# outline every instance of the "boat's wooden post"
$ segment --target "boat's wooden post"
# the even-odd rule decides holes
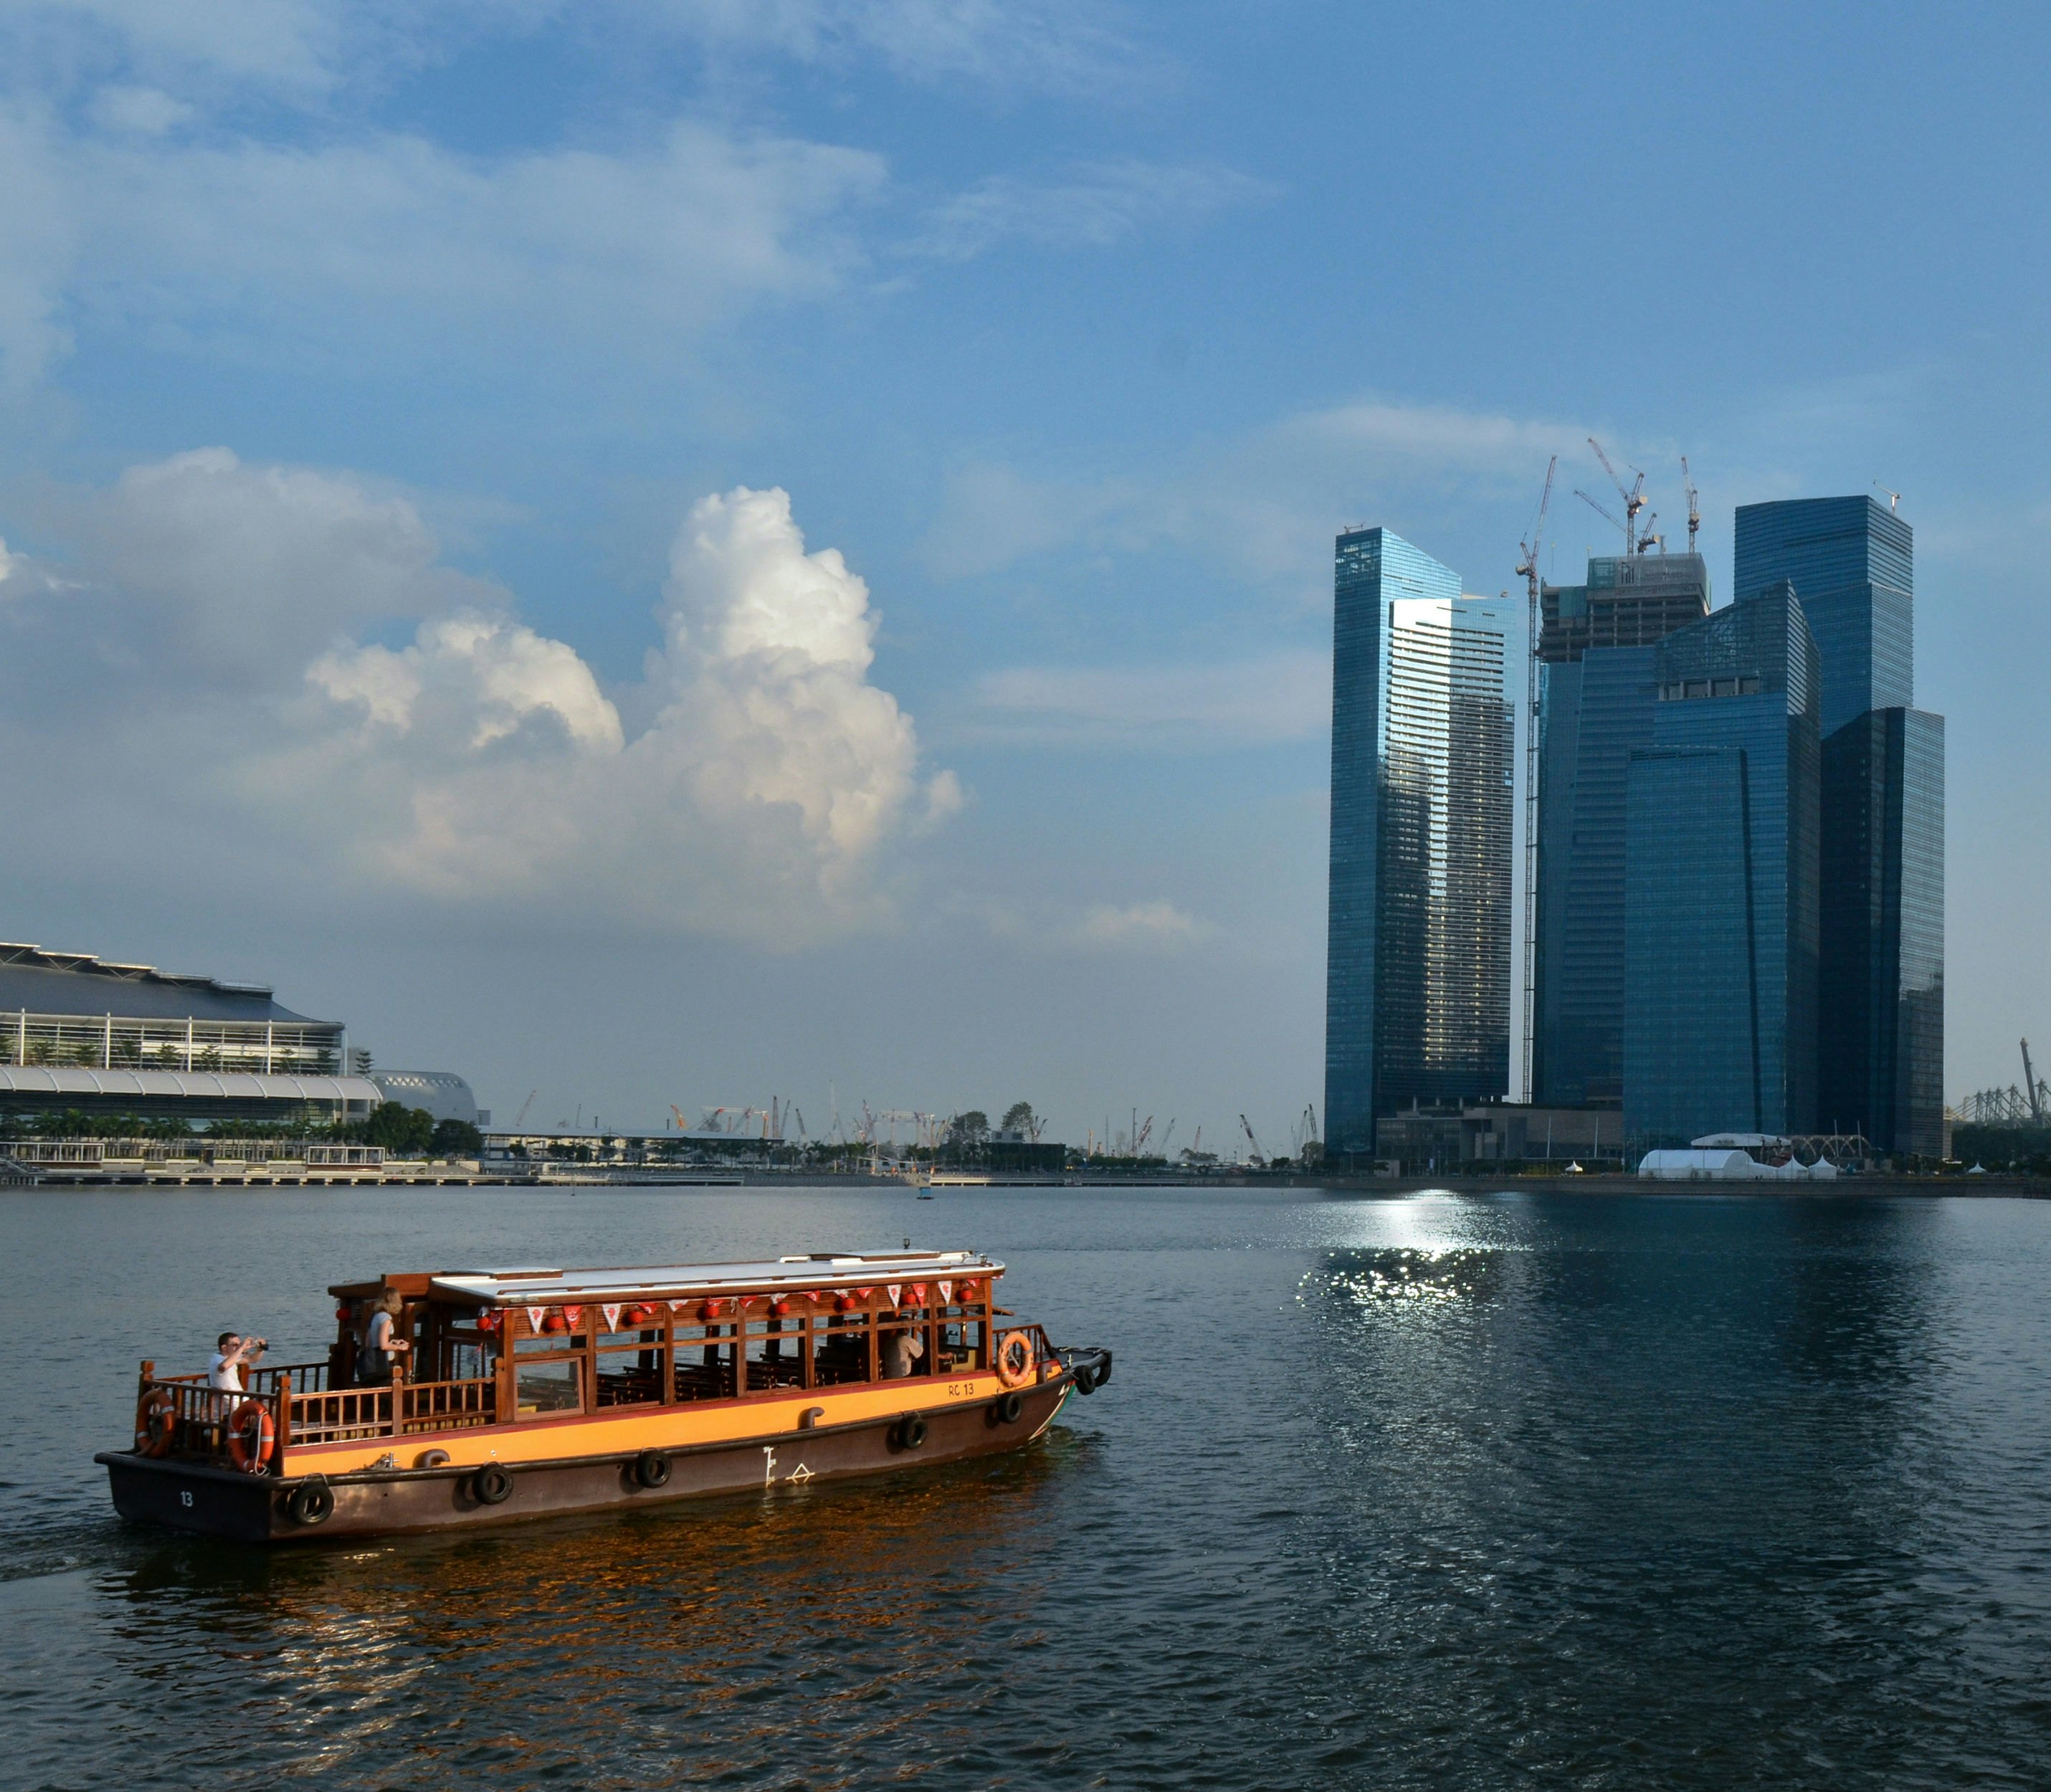
[[[517,1419],[517,1372],[515,1345],[519,1308],[502,1305],[496,1309],[501,1318],[497,1335],[500,1348],[494,1368],[495,1395],[494,1422],[499,1424],[511,1423]]]
[[[867,1314],[867,1380],[873,1384],[880,1380],[879,1341],[880,1330],[877,1298],[873,1292],[869,1299]]]
[[[815,1304],[807,1300],[806,1303],[807,1311],[801,1321],[800,1364],[801,1386],[807,1392],[816,1386],[815,1345],[817,1333],[817,1315]]]
[[[401,1435],[403,1429],[402,1419],[406,1373],[406,1356],[402,1354],[395,1357],[389,1380],[390,1409],[388,1434],[395,1437]]]
[[[286,1453],[290,1443],[291,1409],[293,1396],[291,1372],[288,1368],[279,1377],[275,1398],[277,1408],[275,1422],[275,1447],[274,1459],[278,1474],[283,1474]]]
[[[659,1403],[666,1405],[675,1403],[674,1337],[675,1315],[666,1300],[663,1302],[663,1318],[658,1350],[658,1364],[661,1379]]]

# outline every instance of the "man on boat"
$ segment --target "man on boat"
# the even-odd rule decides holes
[[[258,1364],[268,1347],[266,1341],[228,1331],[218,1335],[216,1353],[211,1359],[208,1378],[209,1388],[218,1396],[219,1416],[225,1419],[246,1394],[246,1370]]]
[[[924,1345],[916,1326],[895,1329],[886,1333],[881,1343],[882,1373],[886,1379],[908,1378],[914,1373],[914,1365],[924,1354]]]

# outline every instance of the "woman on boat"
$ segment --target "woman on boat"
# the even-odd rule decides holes
[[[377,1298],[365,1333],[359,1377],[361,1385],[381,1386],[392,1380],[395,1368],[411,1349],[411,1341],[398,1331],[398,1322],[404,1306],[402,1295],[395,1289],[387,1288]]]

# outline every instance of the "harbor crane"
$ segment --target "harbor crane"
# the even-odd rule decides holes
[[[537,1090],[532,1090],[525,1101],[517,1116],[512,1130],[517,1134],[522,1129],[528,1113],[537,1094]]]
[[[1164,1133],[1162,1154],[1165,1159],[1168,1155],[1176,1123],[1175,1117],[1171,1118]]]
[[[1242,1113],[1239,1117],[1240,1124],[1251,1147],[1252,1164],[1264,1166],[1267,1160],[1245,1115]]]
[[[1696,552],[1697,537],[1701,521],[1698,506],[1698,491],[1693,480],[1686,455],[1681,457],[1688,509],[1688,551],[1691,555]]]
[[[1150,1114],[1133,1138],[1131,1155],[1136,1159],[1139,1156],[1141,1150],[1151,1131],[1154,1117]]]
[[[1526,726],[1524,979],[1523,1044],[1525,1099],[1532,1099],[1536,881],[1538,809],[1537,768],[1540,720],[1539,650],[1542,630],[1540,556],[1558,456],[1549,458],[1536,519],[1528,541],[1521,541],[1517,575],[1526,580],[1527,594],[1527,680]]]
[[[2025,1086],[2030,1107],[2033,1122],[2040,1126],[2045,1123],[2044,1111],[2026,1038],[2020,1042],[2026,1075]]]
[[[1642,552],[1650,535],[1641,541],[1637,527],[1637,518],[1646,502],[1643,494],[1644,474],[1634,468],[1635,480],[1632,486],[1626,488],[1599,442],[1592,436],[1588,439],[1590,446],[1623,502],[1627,516],[1621,526],[1625,537],[1627,556]]]

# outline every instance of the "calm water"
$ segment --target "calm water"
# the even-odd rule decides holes
[[[1354,1199],[1299,1193],[907,1192],[445,1191],[3,1196],[0,1486],[0,1785],[252,1787],[300,1777],[354,1786],[2051,1786],[2051,1204],[1971,1201],[1549,1197]],[[1114,1345],[1118,1376],[1033,1450],[998,1465],[484,1535],[264,1555],[121,1527],[89,1454],[128,1437],[136,1359],[190,1359],[225,1325],[261,1330],[287,1360],[323,1348],[331,1279],[459,1261],[639,1262],[898,1242],[1001,1255],[1011,1304],[1065,1341]]]

